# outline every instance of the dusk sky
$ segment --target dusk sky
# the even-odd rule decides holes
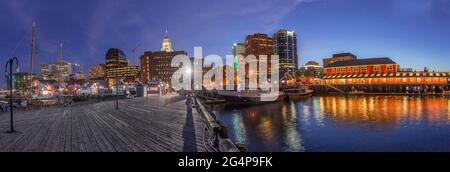
[[[323,58],[330,57],[333,53],[352,52],[361,58],[385,56],[390,57],[404,68],[409,67],[419,70],[426,66],[437,71],[450,71],[450,0],[270,0],[230,0],[222,1],[200,0],[167,0],[161,1],[131,0],[0,0],[0,57],[2,63],[12,56],[19,56],[22,71],[28,71],[31,45],[31,28],[33,21],[37,21],[37,43],[38,51],[35,72],[38,72],[38,65],[55,61],[58,56],[58,43],[64,41],[64,58],[68,61],[81,64],[85,72],[91,65],[105,63],[105,54],[108,48],[115,47],[122,49],[131,60],[132,57],[131,49],[140,43],[136,56],[140,56],[145,51],[154,51],[160,49],[165,30],[167,29],[175,50],[185,50],[193,57],[194,46],[203,46],[203,55],[212,54],[226,55],[231,53],[231,45],[235,42],[244,42],[246,35],[256,33],[266,33],[270,35],[282,28],[298,32],[300,66],[312,59],[321,63]],[[2,74],[1,81],[5,81]]]

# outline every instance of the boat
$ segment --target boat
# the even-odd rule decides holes
[[[305,87],[293,87],[289,88],[284,88],[283,91],[286,99],[289,100],[294,100],[303,98],[307,98],[312,96],[313,91],[308,89]]]
[[[281,89],[284,93],[285,97],[285,100],[294,100],[304,98],[311,97],[313,92],[314,91],[310,90],[308,86],[298,82],[295,82],[296,79],[288,72],[287,71],[281,79],[281,84],[282,82]]]
[[[285,94],[281,91],[272,92],[264,90],[252,90],[230,91],[220,91],[218,92],[219,96],[225,99],[226,103],[231,104],[259,104],[266,103],[275,102],[283,100]]]
[[[450,97],[450,91],[445,91],[443,94],[444,97]]]

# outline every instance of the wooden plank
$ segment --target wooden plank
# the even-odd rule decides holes
[[[129,99],[120,101],[120,110],[115,110],[115,101],[103,102],[99,102],[92,104],[75,105],[70,107],[56,106],[27,111],[20,111],[16,112],[16,125],[22,133],[13,135],[0,134],[0,151],[34,151],[57,152],[129,152],[156,151],[160,152],[175,151],[183,151],[183,146],[195,147],[197,151],[206,151],[203,145],[202,135],[205,126],[203,120],[199,114],[194,110],[191,116],[187,119],[187,115],[185,101],[180,97],[165,98],[157,97],[151,97],[149,101],[144,98]],[[0,117],[0,129],[7,129],[9,126],[9,118],[2,114]]]

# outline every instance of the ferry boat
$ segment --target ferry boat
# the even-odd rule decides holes
[[[242,90],[240,91],[220,91],[218,92],[219,96],[225,99],[226,103],[231,104],[243,104],[241,103],[248,104],[257,104],[275,102],[283,100],[285,94],[281,91],[272,92],[265,90]],[[264,100],[263,96],[268,99],[273,100],[271,101],[264,101]]]
[[[303,87],[296,87],[284,88],[283,91],[286,99],[289,100],[293,100],[310,97],[312,96],[313,91],[308,89],[307,88],[302,86]]]

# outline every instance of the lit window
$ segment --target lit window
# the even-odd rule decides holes
[[[361,69],[362,72],[366,72],[367,70],[367,66],[362,66]]]
[[[391,65],[387,65],[387,69],[388,71],[392,71],[393,70],[393,66]]]
[[[381,66],[378,65],[374,66],[374,71],[380,71],[380,67]]]

